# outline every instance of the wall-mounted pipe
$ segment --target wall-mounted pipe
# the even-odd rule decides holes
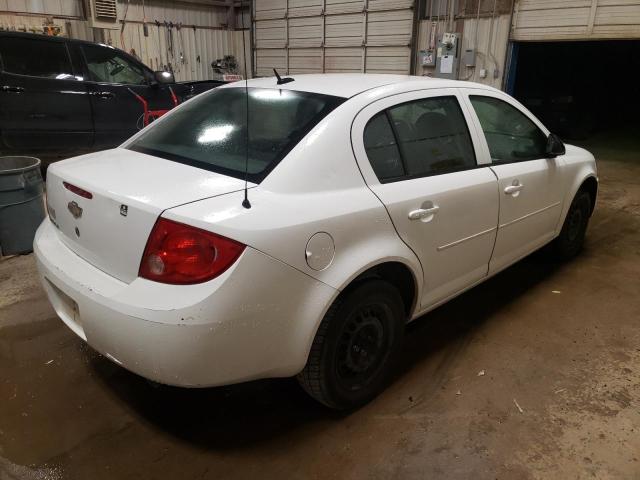
[[[225,27],[207,26],[203,25],[187,24],[181,23],[181,28],[189,28],[194,29],[192,28],[207,30],[222,30],[226,31],[231,29]],[[139,24],[143,26],[144,22],[140,20],[127,20],[125,24]],[[153,24],[155,25],[154,21],[150,21],[145,22],[150,25]],[[164,22],[160,22],[160,26],[161,28],[165,27]],[[238,31],[244,30],[241,28],[232,29]],[[124,23],[124,20],[119,20],[120,23]],[[173,25],[175,26],[176,24],[174,21]],[[245,29],[247,30],[250,28],[246,27]]]

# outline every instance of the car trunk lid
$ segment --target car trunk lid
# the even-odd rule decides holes
[[[91,264],[108,274],[128,283],[137,277],[141,258],[150,232],[160,214],[166,209],[203,199],[238,191],[245,187],[242,180],[144,154],[123,149],[115,149],[79,157],[51,165],[47,174],[47,203],[51,218],[58,228],[60,238],[71,250]]]

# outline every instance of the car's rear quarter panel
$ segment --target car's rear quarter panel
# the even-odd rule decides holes
[[[365,184],[354,157],[350,139],[350,127],[354,114],[352,108],[344,109],[339,107],[308,134],[258,187],[249,189],[250,210],[242,206],[243,192],[237,192],[169,209],[163,213],[166,218],[195,225],[244,243],[339,291],[347,287],[359,274],[376,265],[387,262],[401,262],[412,272],[417,293],[422,287],[422,269],[416,256],[399,238],[384,206]],[[326,232],[332,237],[335,247],[335,255],[330,265],[322,270],[314,270],[307,263],[305,252],[309,239],[318,232]],[[307,350],[324,315],[323,310],[318,317],[301,325]],[[254,288],[261,289],[263,285],[256,284]],[[292,296],[290,302],[300,301]]]
[[[414,254],[399,238],[386,210],[380,201],[366,185],[358,167],[351,147],[350,126],[361,102],[350,101],[339,107],[321,122],[293,149],[258,187],[249,190],[250,210],[242,207],[243,192],[238,192],[174,208],[165,212],[164,216],[173,220],[190,223],[239,241],[270,255],[335,288],[342,289],[359,273],[376,264],[387,261],[400,261],[410,268],[420,288],[422,276],[420,264]],[[319,232],[326,232],[334,239],[335,257],[330,266],[321,271],[314,270],[307,265],[305,248],[311,236]]]

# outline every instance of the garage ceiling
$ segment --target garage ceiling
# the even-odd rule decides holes
[[[518,41],[584,40],[611,39],[631,39],[640,38],[640,6],[637,0],[517,0],[514,9],[512,39]]]
[[[281,73],[368,72],[409,74],[411,58],[411,41],[413,29],[414,0],[254,0],[254,43],[256,76],[270,76],[274,67]]]

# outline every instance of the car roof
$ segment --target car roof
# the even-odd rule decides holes
[[[359,74],[349,73],[345,74],[334,73],[330,74],[292,74],[287,76],[295,80],[278,86],[276,77],[270,77],[250,79],[246,82],[248,87],[278,89],[315,93],[350,98],[363,92],[381,87],[394,85],[396,91],[430,88],[453,88],[468,87],[495,90],[485,85],[468,82],[420,76],[385,74]],[[230,83],[222,88],[245,87],[245,81]]]

